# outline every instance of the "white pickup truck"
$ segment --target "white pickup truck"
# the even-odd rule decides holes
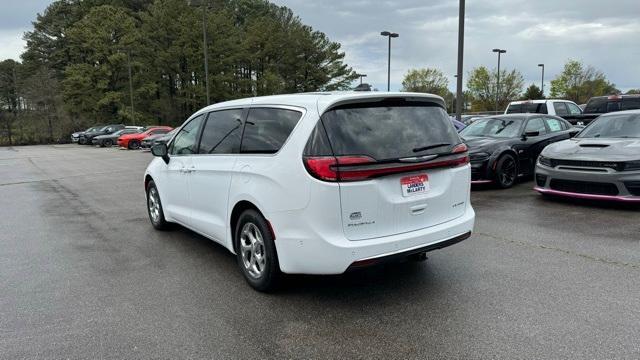
[[[578,105],[572,101],[557,99],[552,99],[548,100],[535,100],[515,101],[510,103],[505,111],[505,114],[522,113],[536,113],[554,115],[561,117],[577,115],[581,115],[582,111]]]

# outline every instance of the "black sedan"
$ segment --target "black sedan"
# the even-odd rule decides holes
[[[513,186],[519,176],[533,175],[537,157],[546,146],[557,141],[568,139],[578,133],[579,129],[575,128],[567,121],[559,117],[540,114],[509,114],[478,119],[459,133],[469,147],[472,171],[472,183],[493,183],[502,188],[508,188]]]
[[[111,125],[107,125],[97,130],[81,134],[78,143],[85,145],[93,145],[93,138],[97,136],[111,134],[115,132],[125,128],[125,125],[121,124],[113,124]]]

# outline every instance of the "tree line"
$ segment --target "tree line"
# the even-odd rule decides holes
[[[538,85],[532,84],[526,88],[523,76],[518,70],[500,70],[500,82],[498,90],[498,74],[496,69],[491,70],[484,66],[473,68],[467,75],[466,90],[463,94],[464,100],[463,108],[465,112],[477,112],[500,111],[506,108],[509,102],[517,100],[533,100],[546,98]],[[612,95],[622,93],[606,77],[602,72],[589,65],[577,60],[568,60],[564,66],[563,71],[551,81],[550,98],[559,98],[571,100],[579,104],[587,103],[588,99],[594,96]],[[455,101],[454,96],[448,89],[449,81],[442,71],[432,68],[412,69],[408,71],[403,80],[403,91],[408,91],[434,93],[441,96],[450,103],[450,110],[453,111]],[[630,94],[640,93],[639,89],[626,92]]]
[[[324,34],[306,25],[288,8],[274,5],[264,0],[59,0],[49,5],[33,24],[34,29],[24,34],[27,45],[20,62],[10,60],[0,61],[0,144],[19,144],[54,142],[67,139],[70,132],[101,123],[120,123],[140,125],[161,124],[178,125],[196,110],[206,105],[203,28],[207,31],[208,72],[211,103],[252,96],[313,91],[347,89],[358,76],[345,62],[340,44],[333,42]]]

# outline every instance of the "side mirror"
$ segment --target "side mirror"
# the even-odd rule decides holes
[[[151,151],[154,156],[161,157],[164,161],[167,165],[168,164],[170,159],[168,155],[168,149],[166,144],[162,143],[158,144],[156,144],[152,146]]]
[[[523,138],[525,139],[529,137],[535,137],[540,135],[539,131],[529,131],[524,133]]]

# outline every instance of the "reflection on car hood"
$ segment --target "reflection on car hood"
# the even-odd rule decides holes
[[[155,140],[160,141],[167,141],[171,139],[173,135],[173,133],[169,133],[171,134],[165,134],[161,136],[160,136]]]
[[[640,160],[640,139],[604,139],[588,138],[582,139],[578,138],[574,138],[549,145],[543,150],[542,155],[548,157],[558,159],[594,161],[623,161]]]
[[[507,138],[503,138],[481,137],[464,137],[463,139],[465,143],[469,148],[469,151],[473,153],[473,152],[486,151],[492,149],[498,145],[508,142],[513,139]]]

